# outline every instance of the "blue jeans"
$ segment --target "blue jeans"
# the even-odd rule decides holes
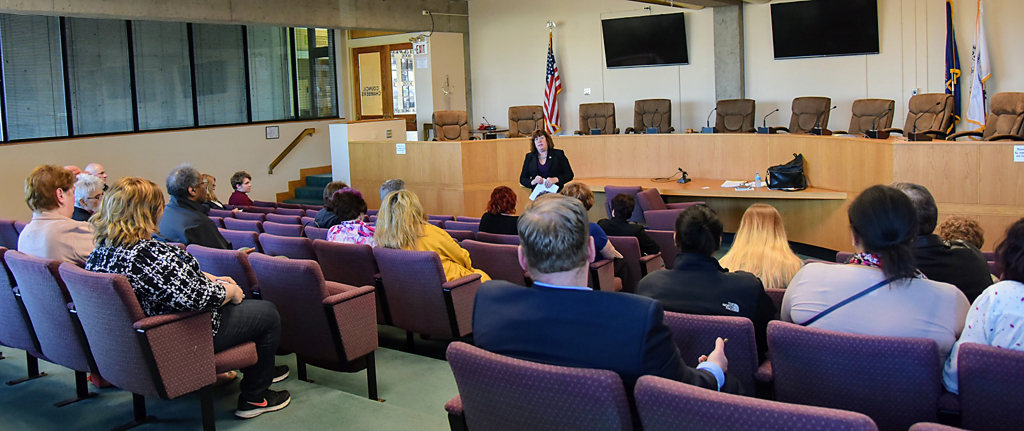
[[[257,361],[254,365],[241,369],[243,376],[240,386],[242,396],[248,399],[261,399],[261,393],[269,388],[274,377],[275,357],[281,335],[280,317],[274,304],[268,301],[248,299],[236,305],[228,304],[221,308],[221,325],[213,340],[215,352],[220,352],[249,341],[256,342]]]

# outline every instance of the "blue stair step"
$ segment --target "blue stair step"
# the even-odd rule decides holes
[[[327,186],[327,184],[333,181],[333,177],[331,173],[326,173],[328,174],[323,174],[306,176],[306,187],[318,187],[322,189]]]
[[[288,199],[282,202],[287,203],[294,204],[315,205],[322,205],[323,203],[322,199]]]
[[[324,187],[313,187],[308,186],[304,187],[300,187],[295,189],[295,199],[311,199],[320,201],[321,204],[323,200]]]

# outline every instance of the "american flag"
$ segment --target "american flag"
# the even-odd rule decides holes
[[[562,88],[559,74],[552,48],[552,35],[549,33],[549,44],[547,54],[546,81],[543,110],[545,119],[545,127],[548,133],[553,135],[557,133],[561,130],[557,97]]]

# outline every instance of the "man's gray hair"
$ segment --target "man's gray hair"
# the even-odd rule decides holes
[[[202,182],[201,174],[194,166],[188,163],[184,163],[172,169],[166,180],[166,187],[169,195],[181,198],[190,198],[189,187],[197,188]]]
[[[379,191],[381,200],[383,202],[388,194],[395,191],[405,190],[405,182],[401,179],[389,179],[382,184]]]
[[[80,206],[79,201],[87,199],[98,190],[102,190],[104,183],[103,179],[97,176],[87,173],[77,174],[76,182],[74,184],[75,189],[74,194],[76,206]]]
[[[539,197],[520,217],[517,225],[521,244],[530,271],[548,274],[572,270],[588,264],[589,225],[586,211],[582,203],[577,199],[556,194],[547,194]]]
[[[898,189],[908,196],[914,205],[917,214],[918,236],[927,235],[932,234],[936,228],[938,223],[938,212],[936,202],[928,189],[922,185],[906,182],[891,183],[891,187]]]

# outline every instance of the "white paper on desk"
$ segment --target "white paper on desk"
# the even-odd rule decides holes
[[[744,181],[736,181],[728,180],[723,183],[721,187],[726,188],[735,188],[740,186],[744,184]]]
[[[553,184],[549,186],[545,187],[543,183],[541,183],[536,185],[534,189],[529,198],[532,201],[536,199],[539,196],[544,193],[557,193],[558,189],[557,185]]]

